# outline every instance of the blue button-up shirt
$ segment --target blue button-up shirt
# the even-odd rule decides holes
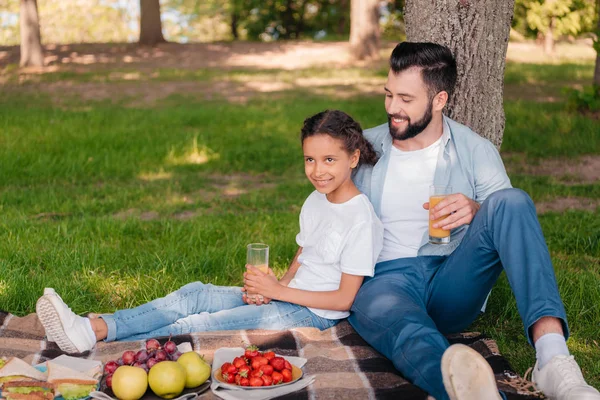
[[[491,193],[501,189],[510,188],[511,184],[498,151],[491,142],[475,133],[471,129],[444,116],[442,144],[434,176],[434,185],[452,186],[453,193],[461,193],[481,204]],[[381,204],[385,180],[392,147],[392,138],[389,133],[388,124],[384,124],[364,131],[364,135],[373,146],[380,158],[375,166],[362,165],[353,173],[353,180],[358,189],[367,195],[373,205],[377,215],[381,218]],[[450,245],[433,245],[428,243],[428,231],[423,236],[418,255],[448,255],[457,247],[466,231],[467,224],[452,230]]]

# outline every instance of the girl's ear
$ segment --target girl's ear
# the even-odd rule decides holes
[[[350,156],[351,166],[352,170],[354,167],[355,169],[358,164],[360,157],[360,150],[358,149],[356,149],[354,153]]]

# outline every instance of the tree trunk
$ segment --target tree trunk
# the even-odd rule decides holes
[[[44,63],[38,15],[37,0],[20,0],[20,48],[21,52],[20,57],[20,67],[33,66],[43,66]]]
[[[596,4],[597,20],[596,40],[594,44],[594,49],[595,47],[597,53],[593,83],[596,87],[597,92],[600,97],[600,0],[598,0]]]
[[[237,9],[233,9],[231,15],[231,26],[230,24],[231,30],[232,35],[235,41],[239,39],[238,28],[237,30],[238,26],[239,17]]]
[[[355,59],[361,60],[370,59],[377,59],[379,56],[380,38],[378,0],[351,0],[350,31],[350,44],[351,52]]]
[[[161,16],[160,11],[160,5],[159,0],[140,0],[140,29],[139,44],[153,46],[161,42],[165,42],[162,32]]]
[[[458,68],[457,85],[447,107],[448,116],[468,126],[481,135],[491,141],[499,148],[501,144],[505,125],[505,117],[503,107],[503,80],[510,27],[514,8],[514,0],[475,0],[444,1],[414,0],[406,2],[405,17],[407,40],[417,42],[427,41],[443,44],[450,48],[457,60]]]
[[[545,54],[550,55],[554,54],[554,40],[553,29],[555,22],[555,17],[551,17],[549,25],[547,31],[545,32],[544,39],[544,50]]]

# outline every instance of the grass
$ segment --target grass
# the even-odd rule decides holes
[[[351,99],[329,98],[292,90],[276,97],[254,96],[244,106],[219,100],[201,101],[175,96],[151,108],[124,108],[117,102],[90,102],[54,106],[49,96],[0,91],[0,308],[21,315],[34,311],[35,302],[45,286],[53,286],[76,312],[109,312],[141,303],[163,295],[194,279],[225,285],[239,285],[245,256],[244,247],[247,242],[262,241],[272,245],[271,265],[282,274],[294,253],[298,213],[303,200],[313,190],[303,175],[298,133],[304,117],[327,108],[340,108],[350,113],[366,128],[384,121],[382,98],[370,96]],[[600,387],[600,235],[598,210],[544,214],[540,217],[570,321],[572,337],[569,343],[591,384]],[[547,158],[571,159],[600,152],[599,122],[563,110],[565,104],[517,100],[506,100],[507,123],[502,152],[516,153],[529,162],[542,162]],[[495,288],[487,312],[471,327],[489,333],[521,374],[534,363],[534,351],[528,346],[507,280],[503,276]],[[508,64],[506,83],[525,91],[542,84],[559,97],[561,82],[581,83],[591,76],[592,66]],[[511,177],[514,185],[527,190],[536,202],[571,196],[600,198],[600,183],[568,185],[549,177],[516,174]],[[170,69],[145,77],[150,80],[188,80],[249,79],[266,73],[259,71],[189,71]],[[105,76],[109,85],[111,74],[100,71],[80,76],[73,73],[41,79],[84,82]],[[306,70],[298,72],[278,71],[278,79],[293,81],[299,77],[331,77],[331,71]],[[349,69],[339,74],[349,77],[382,77],[380,70],[372,73]],[[117,71],[123,76],[132,71]]]

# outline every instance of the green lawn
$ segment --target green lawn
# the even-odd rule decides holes
[[[383,96],[361,96],[350,100],[316,95],[299,89],[272,96],[255,96],[245,105],[220,100],[204,101],[175,96],[150,108],[124,108],[118,101],[54,103],[47,95],[0,90],[0,308],[20,315],[35,311],[35,302],[45,286],[54,287],[76,312],[105,312],[136,305],[167,293],[194,279],[218,284],[241,284],[246,242],[264,241],[272,246],[271,265],[281,274],[294,254],[299,208],[312,188],[303,175],[299,130],[304,118],[326,108],[339,108],[356,117],[365,128],[384,122]],[[590,383],[600,388],[600,221],[598,210],[543,214],[540,219],[551,252],[570,321],[572,337],[569,343]],[[563,103],[544,103],[527,100],[506,100],[507,123],[502,150],[539,164],[546,158],[574,159],[587,154],[600,154],[599,122],[564,111]],[[534,363],[534,354],[525,341],[515,303],[506,280],[503,276],[492,294],[487,313],[471,328],[489,333],[521,374]],[[552,95],[560,96],[561,82],[584,83],[591,77],[593,66],[508,64],[506,87],[525,91],[543,85]],[[566,184],[554,178],[521,174],[511,176],[514,186],[527,190],[535,201],[574,196],[600,199],[600,183]],[[225,79],[226,72],[166,70],[145,78],[156,81]],[[71,80],[76,83],[103,80],[111,84],[110,74],[101,71],[86,74],[66,73],[46,76],[43,81]],[[283,81],[306,75],[332,76],[327,71],[278,72]],[[255,71],[235,71],[229,79],[248,79],[267,74]],[[348,69],[344,76],[382,77],[381,70],[369,73]]]

